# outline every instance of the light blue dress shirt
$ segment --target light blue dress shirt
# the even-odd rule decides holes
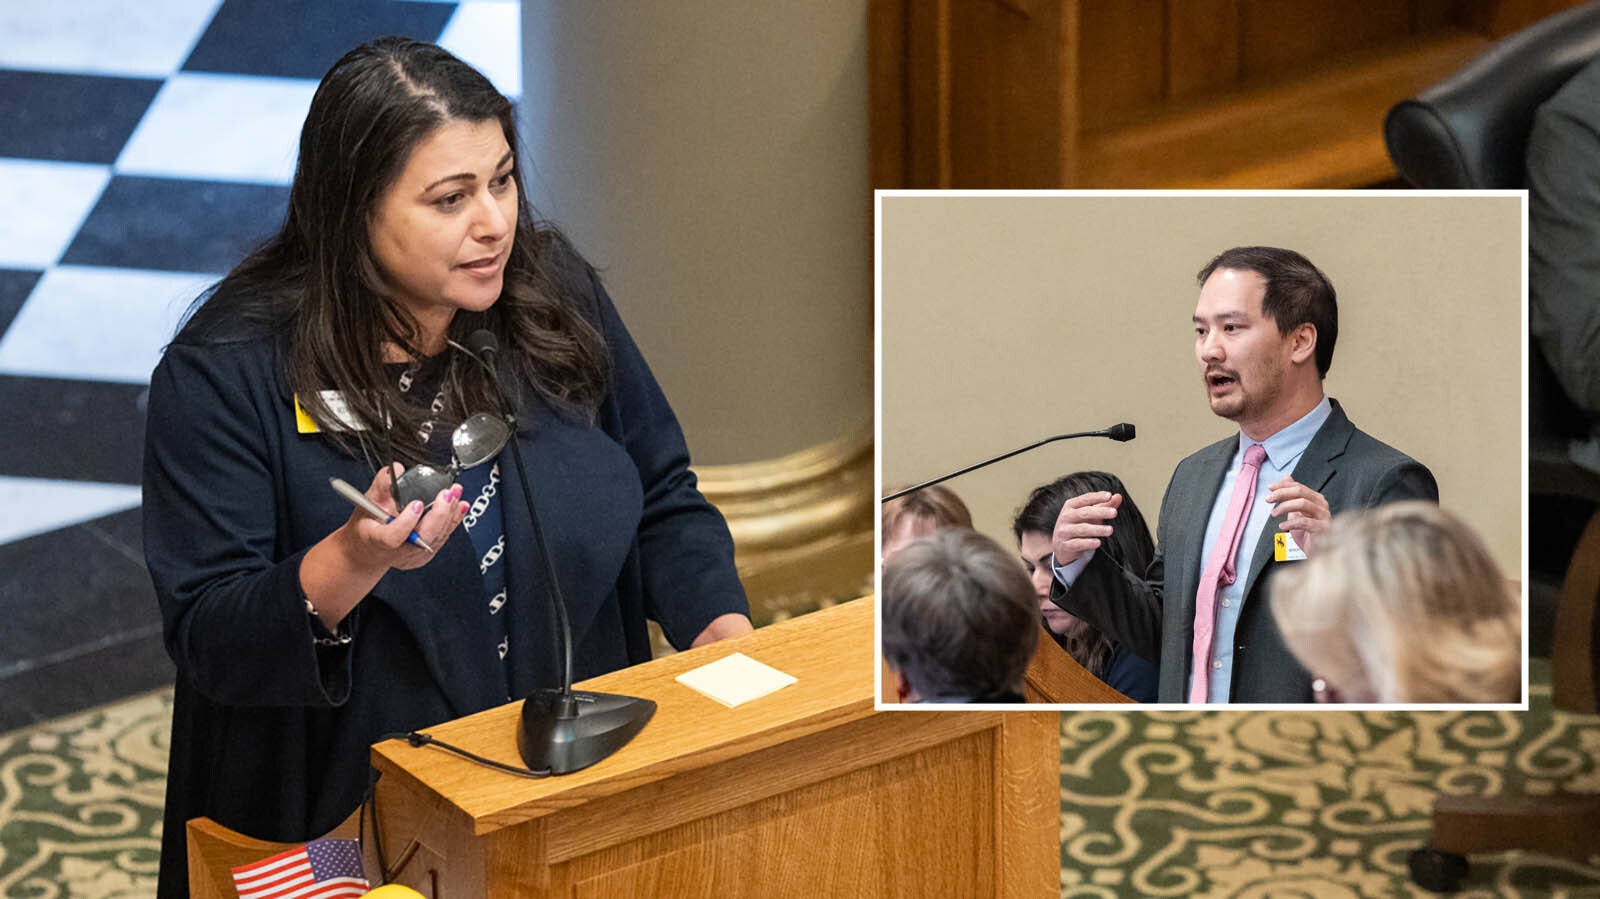
[[[1289,475],[1313,437],[1331,414],[1331,403],[1325,396],[1309,413],[1262,442],[1266,455],[1258,476],[1255,492],[1235,562],[1238,575],[1234,583],[1218,592],[1208,695],[1209,702],[1222,703],[1229,700],[1235,634],[1244,597],[1244,590],[1255,550],[1264,528],[1277,526],[1280,522],[1271,519],[1271,505],[1265,501],[1271,485]],[[1246,449],[1254,442],[1240,432],[1238,446],[1216,497],[1205,533],[1202,568],[1220,531]]]
[[[1308,414],[1261,442],[1267,454],[1259,473],[1255,493],[1236,559],[1237,580],[1218,593],[1208,696],[1210,702],[1223,703],[1229,700],[1232,672],[1234,640],[1253,554],[1264,527],[1277,525],[1270,520],[1271,505],[1264,501],[1272,485],[1291,473],[1309,443],[1331,414],[1331,402],[1324,397]],[[1215,500],[1206,528],[1201,565],[1209,558],[1211,547],[1220,531],[1246,449],[1254,442],[1240,432],[1236,450]],[[1052,566],[1055,577],[1069,588],[1094,556],[1092,550],[1065,566]],[[1164,635],[1163,639],[1174,639],[1176,635]],[[1185,695],[1189,692],[1186,678]]]

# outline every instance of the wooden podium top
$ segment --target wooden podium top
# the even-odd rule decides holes
[[[617,753],[591,767],[565,775],[539,779],[524,778],[486,768],[435,747],[415,747],[396,739],[374,745],[372,762],[385,779],[415,781],[440,798],[443,814],[465,816],[473,833],[481,835],[684,774],[874,714],[873,598],[866,597],[758,629],[750,634],[659,659],[580,683],[582,689],[643,697],[657,702],[657,711],[645,728]],[[673,680],[678,675],[738,651],[797,678],[798,682],[733,709],[725,706]],[[522,766],[516,744],[521,700],[423,730],[436,738],[491,759]]]

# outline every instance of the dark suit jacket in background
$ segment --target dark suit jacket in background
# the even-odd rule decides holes
[[[1056,584],[1051,599],[1067,611],[1090,622],[1147,658],[1160,660],[1159,702],[1181,703],[1187,701],[1187,682],[1192,664],[1193,619],[1207,524],[1217,495],[1239,445],[1236,433],[1184,459],[1176,468],[1162,502],[1156,556],[1142,579],[1124,571],[1103,553],[1096,554],[1069,591]],[[1425,466],[1354,427],[1337,401],[1331,401],[1332,413],[1312,439],[1293,470],[1294,479],[1325,496],[1334,515],[1348,509],[1368,508],[1403,499],[1438,499],[1436,480]],[[1311,702],[1310,675],[1302,668],[1282,640],[1267,601],[1267,585],[1279,564],[1273,560],[1273,535],[1281,519],[1271,518],[1258,537],[1246,580],[1234,647],[1230,702]]]
[[[1600,62],[1587,64],[1537,111],[1527,146],[1529,331],[1541,347],[1566,394],[1594,421],[1600,417]]]

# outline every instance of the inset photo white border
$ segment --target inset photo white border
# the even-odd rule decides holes
[[[1527,191],[895,191],[875,193],[876,492],[926,481],[1056,435],[1097,431],[1125,421],[1136,426],[1136,440],[1089,438],[1055,441],[945,481],[970,508],[975,529],[1014,551],[1012,520],[1032,488],[1074,471],[1099,470],[1118,474],[1155,534],[1172,470],[1187,456],[1240,430],[1211,411],[1196,355],[1194,316],[1201,267],[1223,250],[1244,245],[1296,249],[1324,272],[1337,290],[1339,313],[1335,353],[1323,385],[1358,428],[1426,465],[1437,479],[1441,505],[1476,531],[1505,575],[1523,589],[1522,700],[1514,704],[1236,704],[1233,709],[1527,709],[1528,700]],[[894,702],[882,664],[881,565],[877,577],[878,709],[1121,709],[1103,704],[907,704]],[[1126,705],[1126,709],[1195,709],[1185,704]]]

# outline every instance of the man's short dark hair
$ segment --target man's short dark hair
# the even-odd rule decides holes
[[[1022,685],[1024,671],[1036,647],[1041,619],[1033,588],[1017,559],[989,538],[969,529],[951,528],[917,540],[895,555],[885,567],[881,588],[883,657],[924,700],[957,699],[975,702],[1014,700]]]
[[[1264,314],[1274,320],[1281,334],[1286,335],[1302,324],[1311,323],[1317,332],[1315,359],[1319,376],[1325,377],[1330,367],[1338,331],[1336,292],[1330,280],[1304,256],[1292,250],[1273,247],[1252,246],[1232,248],[1221,253],[1200,270],[1197,281],[1202,286],[1215,270],[1224,269],[1251,271],[1261,275],[1266,283],[1262,305]]]

